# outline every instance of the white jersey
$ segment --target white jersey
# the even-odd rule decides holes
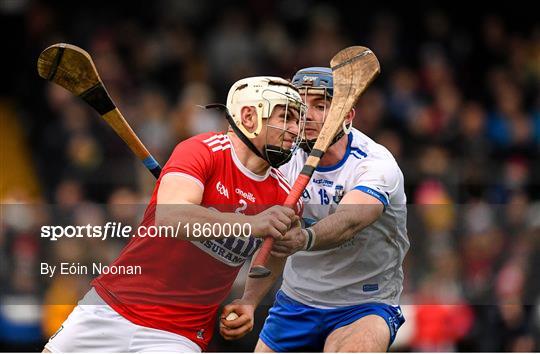
[[[334,166],[320,167],[315,171],[302,197],[304,205],[303,219],[308,227],[335,211],[343,195],[354,189],[362,191],[380,200],[385,206],[383,214],[372,224],[341,245],[331,249],[319,251],[303,251],[295,253],[287,259],[283,276],[282,290],[291,298],[307,305],[323,308],[353,305],[371,302],[381,302],[397,306],[403,287],[403,277],[402,262],[409,247],[406,226],[407,209],[403,175],[396,161],[388,150],[356,129],[352,129],[349,135],[346,153],[343,159]],[[308,156],[305,152],[299,149],[289,163],[280,168],[290,182],[296,180]]]

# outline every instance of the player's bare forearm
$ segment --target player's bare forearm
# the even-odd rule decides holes
[[[322,250],[336,247],[349,240],[360,231],[374,222],[378,219],[384,210],[383,205],[376,199],[360,191],[350,191],[342,200],[335,213],[329,215],[318,222],[312,228],[315,234],[315,240],[314,245],[310,250]]]
[[[282,273],[286,262],[286,258],[279,258],[270,256],[268,260],[267,266],[271,273],[268,277],[256,278],[247,277],[246,283],[242,300],[245,303],[251,304],[257,307]],[[256,259],[255,255],[252,259]]]
[[[252,221],[250,217],[241,214],[231,213],[224,213],[204,207],[200,205],[204,191],[202,187],[192,179],[176,175],[163,175],[158,191],[156,210],[155,215],[156,225],[166,227],[171,226],[176,227],[180,222],[182,227],[178,228],[178,239],[191,240],[195,235],[192,231],[196,229],[201,229],[205,224],[210,226],[213,238],[218,238],[223,237],[228,234],[214,234],[213,230],[226,230],[225,225],[244,225]]]
[[[193,178],[180,175],[165,174],[161,180],[157,195],[156,218],[157,225],[167,227],[171,226],[176,227],[180,221],[184,227],[179,228],[181,232],[177,237],[181,239],[191,239],[191,237],[203,236],[217,238],[229,237],[233,235],[243,237],[264,237],[268,236],[280,239],[289,230],[291,226],[298,218],[292,209],[282,206],[273,206],[256,215],[245,215],[237,213],[220,212],[200,205],[203,197],[204,187]],[[196,234],[190,234],[191,230],[198,230]]]
[[[195,204],[158,204],[156,207],[156,225],[166,227],[171,226],[176,228],[179,222],[181,226],[178,230],[178,239],[191,240],[197,235],[193,231],[201,229],[210,225],[208,230],[212,231],[211,238],[217,238],[230,237],[233,227],[240,228],[244,225],[250,224],[250,217],[241,214],[220,212]],[[222,234],[213,232],[216,230],[227,230],[231,231],[227,233],[223,232]],[[249,234],[244,236],[250,236]]]
[[[236,299],[224,307],[221,315],[220,326],[220,332],[223,337],[228,340],[233,340],[241,338],[253,329],[255,321],[255,310],[265,296],[272,287],[274,283],[283,271],[285,260],[284,258],[269,257],[268,261],[266,264],[271,272],[267,277],[263,277],[257,278],[247,277],[245,287],[244,293],[241,299]],[[255,261],[256,254],[253,258]]]

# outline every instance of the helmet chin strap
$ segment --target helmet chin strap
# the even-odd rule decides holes
[[[266,157],[265,159],[272,167],[277,168],[288,162],[292,158],[292,154],[289,149],[284,151],[288,151],[287,155],[284,159],[284,154],[282,153],[283,149],[277,146],[271,145],[266,144],[263,148],[263,152]]]
[[[283,159],[282,155],[279,151],[278,153],[279,147],[274,146],[270,145],[265,145],[262,152],[257,148],[249,138],[245,136],[243,132],[237,127],[233,119],[229,113],[227,108],[224,104],[210,104],[203,106],[206,109],[216,109],[222,112],[225,116],[230,125],[234,132],[245,145],[254,153],[259,157],[264,160],[268,162],[272,167],[277,168],[290,160],[293,154],[288,154],[289,156],[285,159]],[[281,155],[281,159],[279,158]]]
[[[347,126],[347,123],[343,121],[342,128],[335,136],[330,144],[330,146],[334,145],[335,143],[341,139],[344,135],[348,135],[351,131],[352,127],[352,120]],[[304,140],[300,143],[299,147],[303,149],[308,155],[312,151],[317,140],[318,139],[311,139],[309,140]]]

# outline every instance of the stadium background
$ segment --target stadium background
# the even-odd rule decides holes
[[[387,7],[360,2],[355,5],[308,0],[284,1],[213,2],[208,0],[137,2],[0,0],[3,72],[0,88],[1,215],[0,224],[0,351],[39,351],[88,286],[88,279],[69,277],[41,278],[37,269],[42,258],[111,261],[122,246],[121,242],[58,242],[52,246],[39,241],[39,225],[56,222],[101,224],[112,219],[138,224],[138,205],[145,207],[154,180],[94,112],[61,88],[40,80],[35,69],[38,53],[55,42],[69,42],[89,51],[113,99],[157,160],[163,164],[176,143],[196,133],[225,128],[224,120],[197,108],[197,104],[224,102],[229,85],[241,77],[256,75],[290,76],[304,66],[325,66],[336,52],[349,45],[360,44],[372,48],[381,62],[382,73],[358,104],[355,126],[390,149],[404,170],[410,212],[409,231],[412,246],[405,263],[406,281],[403,302],[407,320],[393,349],[419,351],[539,351],[540,345],[540,30],[537,13],[531,6],[495,5],[475,10],[428,3]],[[211,351],[251,351],[257,332],[240,341],[227,343],[215,336]],[[256,331],[261,327],[267,307],[258,309]],[[241,295],[242,273],[231,296]]]

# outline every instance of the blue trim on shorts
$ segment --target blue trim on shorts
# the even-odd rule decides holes
[[[309,351],[314,352],[323,350],[326,338],[335,330],[350,324],[363,317],[370,315],[378,315],[386,321],[390,331],[390,341],[389,346],[393,343],[398,330],[405,320],[399,306],[393,306],[381,303],[371,303],[327,309],[321,309],[305,305],[288,297],[281,289],[276,295],[275,303],[270,310],[259,337],[269,347],[276,352]]]

